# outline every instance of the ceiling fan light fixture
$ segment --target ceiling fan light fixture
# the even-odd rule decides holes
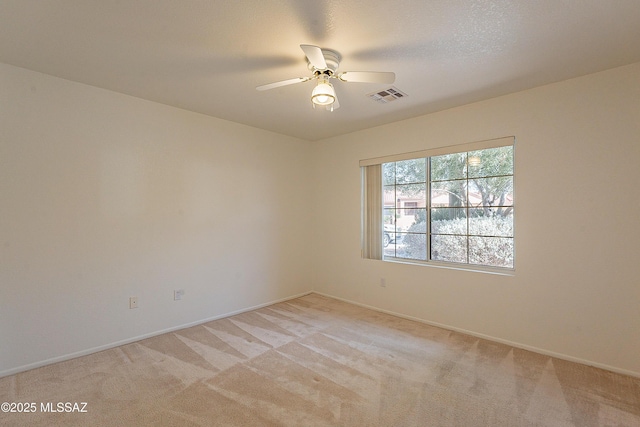
[[[313,104],[317,105],[326,106],[331,105],[335,102],[336,96],[335,91],[333,87],[326,79],[321,79],[318,83],[313,90],[311,98]]]

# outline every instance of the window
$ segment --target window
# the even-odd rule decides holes
[[[418,202],[416,201],[405,201],[404,204],[404,215],[407,216],[414,216],[417,212]]]
[[[375,245],[383,245],[379,256],[364,256],[370,258],[492,267],[514,268],[514,148],[513,137],[459,146],[364,161],[363,169],[377,165],[376,174],[381,174],[370,184],[377,186],[372,191],[381,191],[382,197],[376,197],[378,206],[363,206],[363,217],[369,211],[382,210],[382,216],[378,215],[369,228],[375,234],[381,233],[381,237],[376,237]],[[365,234],[362,241],[373,241]],[[363,180],[363,188],[369,181]]]

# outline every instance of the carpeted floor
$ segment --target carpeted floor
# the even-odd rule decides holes
[[[149,425],[174,426],[626,426],[640,426],[640,379],[628,377],[391,316],[314,294],[275,305],[0,379],[0,402],[13,402],[36,410],[32,413],[0,413],[1,426],[126,426]]]

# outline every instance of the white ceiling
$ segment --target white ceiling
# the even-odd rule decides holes
[[[640,0],[207,0],[0,0],[0,61],[24,68],[308,140],[318,140],[586,74],[640,61]],[[334,82],[341,107],[333,112],[311,108],[310,97],[313,81],[261,92],[254,90],[257,85],[310,75],[299,44],[312,44],[337,50],[343,58],[339,71],[395,71],[397,80],[393,85],[409,97],[386,104],[376,103],[364,95],[389,87],[386,84]]]

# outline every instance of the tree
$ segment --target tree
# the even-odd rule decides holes
[[[512,200],[508,200],[513,194],[513,146],[506,146],[497,148],[473,151],[466,153],[457,153],[432,157],[430,162],[431,170],[432,189],[449,193],[449,207],[455,207],[468,206],[481,209],[483,216],[508,216],[512,210]],[[469,195],[479,195],[481,203],[469,203]]]

